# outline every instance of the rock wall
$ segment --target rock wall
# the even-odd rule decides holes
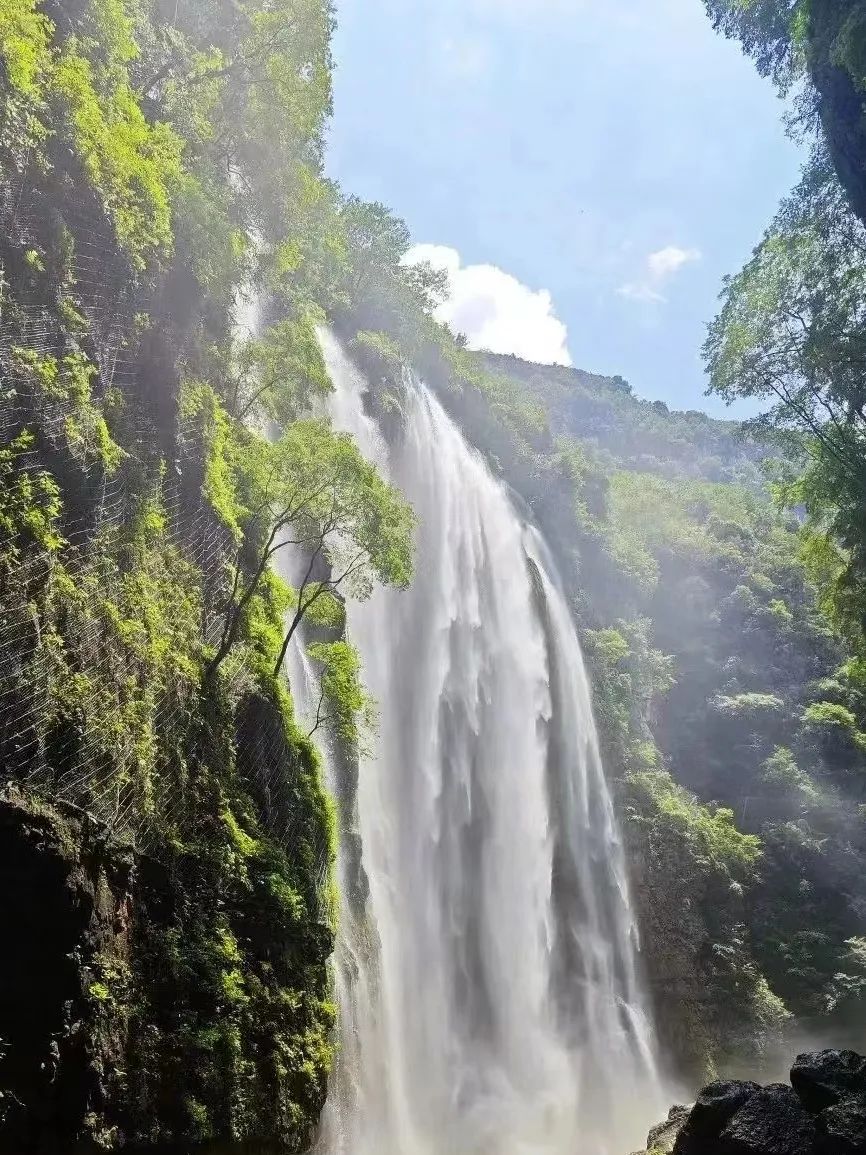
[[[328,1032],[333,1023],[326,963],[334,945],[331,929],[291,914],[282,904],[288,884],[277,859],[258,856],[250,844],[243,862],[224,863],[225,846],[200,847],[157,861],[112,838],[107,828],[73,806],[50,805],[9,787],[0,796],[0,935],[6,947],[0,956],[0,1151],[6,1155],[73,1155],[121,1148],[154,1152],[223,1151],[287,1152],[307,1149],[323,1105],[330,1057]]]
[[[108,977],[129,971],[133,937],[132,894],[135,870],[130,852],[109,844],[104,832],[83,813],[42,807],[13,790],[0,797],[0,936],[7,947],[0,956],[0,1142],[5,1152],[49,1149],[63,1137],[90,1133],[94,1140],[102,1139],[122,1072],[128,1025],[125,1013],[108,1013]]]

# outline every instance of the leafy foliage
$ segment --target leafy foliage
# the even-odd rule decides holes
[[[113,223],[119,245],[125,250],[134,268],[140,271],[155,253],[168,251],[171,244],[171,192],[181,177],[180,140],[166,123],[149,123],[132,86],[128,67],[138,53],[131,19],[122,3],[104,0],[92,4],[80,35],[57,37],[55,27],[32,0],[20,5],[11,2],[0,9],[0,52],[7,76],[10,100],[5,112],[0,146],[20,168],[29,149],[38,149],[44,163],[69,148]]]
[[[790,505],[804,505],[811,522],[805,548],[813,577],[826,592],[827,606],[855,644],[863,629],[863,557],[862,498],[866,488],[862,442],[864,426],[861,357],[863,339],[862,290],[864,251],[863,225],[852,215],[831,171],[821,166],[814,168],[782,210],[751,263],[726,288],[724,309],[713,326],[707,348],[713,389],[728,398],[744,395],[774,402],[754,424],[769,433],[797,439],[807,463],[805,474],[791,477],[779,492]]]
[[[803,0],[706,0],[706,6],[715,26],[727,36],[739,39],[746,53],[754,57],[761,74],[773,76],[783,87],[790,84],[798,62],[797,50],[800,46],[809,5]]]
[[[311,741],[297,726],[290,689],[279,674],[288,641],[306,613],[329,637],[310,648],[322,671],[328,726],[347,747],[360,743],[373,715],[356,654],[343,639],[338,587],[364,597],[380,579],[403,585],[411,575],[411,513],[351,444],[308,411],[329,389],[315,328],[346,291],[351,265],[342,197],[321,171],[323,133],[330,106],[331,5],[325,0],[224,0],[175,4],[159,0],[0,1],[0,188],[4,406],[0,428],[0,667],[0,748],[5,770],[45,805],[75,801],[104,842],[123,835],[148,856],[122,976],[108,958],[83,975],[89,1055],[108,1045],[122,1074],[88,1111],[82,1134],[102,1146],[199,1144],[219,1140],[306,1150],[324,1098],[333,1022],[325,963],[333,944],[330,869],[335,853],[334,814]],[[307,573],[293,590],[267,565],[277,523]],[[251,292],[268,301],[251,333],[243,332],[237,315]]]
[[[295,607],[275,664],[278,673],[292,638],[306,615],[324,598],[332,598],[338,589],[361,601],[370,596],[375,581],[405,587],[412,577],[412,513],[400,494],[381,479],[375,467],[364,460],[350,436],[334,433],[326,422],[308,419],[291,423],[277,442],[260,444],[252,454],[243,439],[232,449],[232,466],[238,475],[238,488],[245,502],[246,540],[260,543],[250,579],[245,581],[241,565],[237,565],[223,636],[208,669],[211,675],[228,655],[238,636],[245,612],[273,561],[282,551],[297,550],[303,560]]]
[[[321,668],[321,696],[311,736],[324,724],[328,723],[350,750],[366,750],[365,741],[375,726],[375,707],[365,690],[361,680],[361,664],[357,649],[345,641],[315,643],[310,648],[310,656]]]
[[[111,61],[98,71],[90,59],[71,46],[58,59],[50,94],[64,110],[68,133],[88,179],[114,223],[119,245],[128,251],[134,267],[142,268],[150,253],[168,250],[172,242],[170,189],[180,178],[180,141],[166,124],[149,125],[127,79],[119,79]]]
[[[120,447],[113,441],[101,406],[94,397],[92,387],[97,368],[81,353],[71,353],[59,360],[55,356],[41,357],[33,350],[16,348],[11,352],[17,388],[32,392],[36,406],[46,410],[49,423],[53,420],[62,424],[64,439],[70,454],[85,468],[96,463],[106,475],[116,472],[124,456]]]
[[[866,68],[866,6],[862,0],[830,0],[824,3],[812,3],[808,0],[704,0],[717,28],[741,41],[745,51],[755,59],[761,73],[772,76],[783,91],[802,80],[798,116],[800,130],[807,136],[817,133],[830,158],[855,214],[866,222],[866,184],[864,160],[866,156]]]
[[[240,365],[231,406],[234,416],[244,422],[256,415],[284,427],[309,410],[315,400],[326,396],[333,389],[324,364],[312,316],[299,320],[287,319],[267,328],[262,337],[246,342],[240,353]]]
[[[32,448],[34,441],[32,434],[23,432],[0,450],[0,529],[4,546],[0,550],[0,576],[10,576],[23,555],[35,548],[50,556],[64,543],[57,529],[62,509],[59,487],[49,474],[42,472],[33,473],[19,467],[21,456]]]
[[[714,809],[702,806],[667,774],[662,772],[642,772],[628,778],[629,795],[634,799],[632,815],[638,820],[641,805],[645,808],[649,804],[652,812],[687,842],[690,856],[703,869],[727,870],[733,878],[744,879],[755,865],[761,853],[761,841],[756,836],[742,833],[736,828],[733,811],[723,808]]]
[[[51,68],[51,24],[39,10],[37,0],[4,0],[0,9],[0,53],[6,78],[6,89],[0,124],[4,152],[13,162],[22,160],[28,148],[44,139],[46,132],[44,121],[47,78]]]

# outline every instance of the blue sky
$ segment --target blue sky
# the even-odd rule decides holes
[[[683,408],[723,409],[706,397],[699,351],[725,273],[738,271],[796,177],[803,158],[782,127],[783,106],[738,49],[713,32],[700,0],[339,0],[335,115],[330,135],[329,169],[348,191],[384,202],[406,219],[424,254],[450,268],[454,293],[448,316],[477,343],[549,360],[570,359],[583,369],[626,376],[638,393]]]

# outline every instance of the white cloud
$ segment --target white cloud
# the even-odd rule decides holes
[[[448,324],[454,331],[465,335],[470,348],[505,354],[514,354],[526,360],[547,364],[573,365],[567,344],[567,327],[556,316],[551,295],[547,290],[532,290],[511,275],[493,265],[477,265],[463,266],[460,254],[450,247],[435,245],[417,245],[406,254],[405,262],[411,264],[426,262],[449,273],[450,295],[437,311],[438,319]]]
[[[664,280],[676,273],[683,265],[699,260],[702,254],[696,248],[684,249],[674,246],[670,246],[653,253],[648,258],[647,265],[650,275],[659,280]]]
[[[685,265],[699,261],[702,257],[700,250],[693,248],[687,249],[672,245],[649,254],[646,260],[641,276],[636,280],[625,283],[618,290],[619,294],[632,300],[654,303],[664,303],[667,299],[662,291],[666,285]]]

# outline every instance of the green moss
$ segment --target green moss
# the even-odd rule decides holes
[[[222,813],[221,817],[228,831],[231,845],[241,858],[253,858],[260,852],[260,843],[243,830],[230,810],[226,809]]]
[[[389,369],[391,373],[399,373],[403,364],[403,359],[399,345],[386,333],[380,332],[360,331],[353,337],[352,346],[356,352],[366,352],[373,355]]]

